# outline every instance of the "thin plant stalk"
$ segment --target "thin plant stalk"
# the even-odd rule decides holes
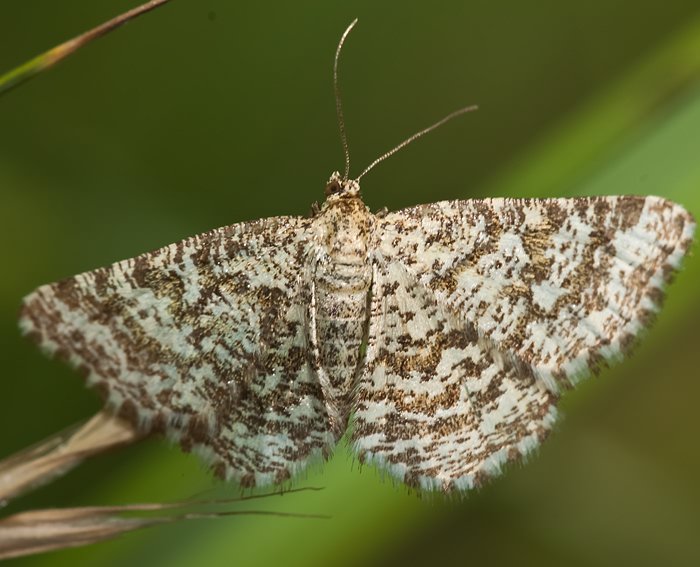
[[[153,526],[187,520],[210,519],[244,515],[250,515],[313,519],[328,519],[325,515],[278,512],[259,510],[185,511],[196,506],[238,503],[256,498],[266,498],[277,494],[269,493],[246,497],[206,501],[200,500],[191,500],[169,503],[130,504],[119,506],[94,506],[33,510],[16,514],[0,520],[0,560],[97,543],[114,538],[125,533]],[[290,490],[286,493],[320,490],[313,487]],[[134,516],[138,513],[150,515]]]
[[[80,426],[58,433],[43,441],[18,453],[0,461],[0,503],[4,504],[25,493],[50,482],[56,478],[65,474],[89,457],[132,443],[142,438],[143,434],[134,429],[128,422],[105,411],[101,411],[92,418]]]
[[[0,76],[0,96],[32,78],[43,71],[52,67],[82,47],[96,39],[101,37],[139,16],[165,4],[171,0],[151,0],[122,14],[29,60],[23,64],[5,73]]]

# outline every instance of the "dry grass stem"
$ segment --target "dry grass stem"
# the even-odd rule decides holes
[[[47,483],[69,471],[87,458],[114,448],[131,443],[141,438],[142,434],[138,432],[127,422],[102,410],[81,426],[57,434],[0,462],[0,503],[6,502],[30,490]]]
[[[272,496],[272,493],[244,498],[223,500],[199,501],[186,501],[170,503],[153,503],[117,506],[89,507],[38,510],[19,513],[0,521],[0,560],[100,542],[128,532],[162,524],[185,520],[223,517],[237,515],[262,515],[304,518],[326,518],[326,516],[307,514],[281,513],[272,511],[250,510],[214,512],[173,512],[179,509],[207,504],[222,504]],[[126,517],[121,514],[137,512],[161,512],[161,516],[141,517]],[[291,491],[318,490],[314,488],[303,488]]]

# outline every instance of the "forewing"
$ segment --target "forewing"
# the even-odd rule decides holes
[[[555,419],[555,396],[530,374],[518,375],[513,366],[506,363],[488,341],[471,334],[466,323],[438,302],[432,292],[421,284],[397,261],[375,267],[365,369],[358,385],[353,432],[354,447],[363,462],[371,462],[387,468],[398,479],[410,485],[430,490],[468,489],[481,483],[485,477],[497,473],[503,463],[526,454],[545,436]]]
[[[658,197],[621,196],[566,199],[492,199],[444,202],[420,206],[390,214],[380,221],[376,246],[380,257],[402,263],[413,277],[434,293],[439,303],[464,319],[479,336],[487,338],[517,365],[527,365],[554,392],[600,362],[621,355],[656,312],[662,299],[662,286],[668,281],[691,244],[695,225],[692,216],[680,206]]]
[[[329,428],[329,422],[307,333],[310,292],[305,272],[308,220],[282,217],[229,226],[200,235],[149,253],[42,287],[25,298],[21,315],[21,328],[50,353],[59,355],[87,374],[87,382],[103,394],[109,406],[144,430],[161,430],[184,447],[205,456],[219,476],[236,479],[245,485],[261,485],[283,480],[301,468],[312,455],[326,454],[335,439]]]

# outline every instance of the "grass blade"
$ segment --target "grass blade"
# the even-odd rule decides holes
[[[171,0],[152,0],[128,11],[86,32],[59,45],[39,55],[10,71],[0,76],[0,96],[30,79],[45,70],[50,68],[90,42],[110,32],[131,20],[160,6]]]

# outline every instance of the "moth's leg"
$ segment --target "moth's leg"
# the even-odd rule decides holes
[[[382,208],[378,210],[375,214],[376,217],[379,218],[384,218],[388,213],[389,212],[387,207],[382,207]]]

